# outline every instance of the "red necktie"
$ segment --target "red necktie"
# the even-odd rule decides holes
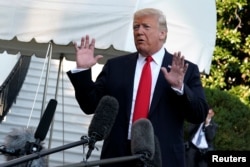
[[[147,62],[145,63],[143,68],[142,71],[140,80],[138,88],[137,93],[134,110],[133,121],[133,122],[140,118],[147,118],[148,114],[150,101],[151,89],[152,78],[151,73],[150,62],[153,60],[151,56],[148,56],[146,59]]]

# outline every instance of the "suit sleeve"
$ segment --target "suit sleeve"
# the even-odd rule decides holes
[[[208,107],[203,87],[200,78],[200,74],[197,65],[190,63],[184,81],[184,93],[181,100],[183,105],[182,105],[184,113],[185,116],[188,121],[195,124],[199,124],[203,122],[206,118],[208,111]]]
[[[101,92],[102,88],[100,84],[97,90],[97,88],[96,83],[92,81],[91,70],[91,69],[83,71],[76,73],[71,73],[71,71],[68,71],[67,74],[74,88],[75,92],[75,96],[78,103],[80,107],[86,115],[87,114],[93,114],[99,101],[103,95],[102,94]]]
[[[210,123],[208,126],[206,126],[204,130],[205,130],[205,135],[208,142],[212,142],[212,141],[215,137],[217,129],[217,125],[212,119]]]

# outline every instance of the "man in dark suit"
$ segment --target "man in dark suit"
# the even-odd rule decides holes
[[[108,60],[94,83],[91,78],[91,68],[102,56],[94,56],[95,39],[90,40],[88,35],[82,38],[80,46],[75,45],[76,55],[76,68],[67,73],[74,87],[76,99],[84,113],[89,114],[93,114],[100,99],[105,95],[113,96],[119,101],[119,111],[112,129],[109,136],[104,141],[100,159],[104,159],[131,155],[130,140],[130,135],[133,117],[134,108],[141,71],[146,57],[150,56],[154,59],[150,63],[152,74],[152,84],[150,96],[150,106],[146,117],[150,120],[154,128],[154,132],[160,143],[163,167],[181,167],[185,166],[185,154],[183,138],[183,124],[185,119],[193,123],[201,123],[206,117],[208,109],[202,85],[200,79],[200,74],[197,65],[190,62],[186,61],[180,52],[171,54],[163,47],[167,37],[167,26],[166,19],[162,12],[156,9],[148,8],[137,11],[134,15],[133,25],[134,41],[137,51],[128,55],[118,57]],[[107,165],[117,167],[129,167],[133,166],[133,162],[119,164]]]
[[[213,121],[214,112],[212,108],[210,108],[206,119],[203,123],[199,124],[190,124],[189,128],[188,129],[188,133],[190,136],[188,143],[186,143],[186,161],[187,167],[207,167],[207,155],[208,151],[210,151],[214,150],[213,141],[214,140],[218,125]]]

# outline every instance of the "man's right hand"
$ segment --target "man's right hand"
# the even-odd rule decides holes
[[[74,43],[74,45],[76,53],[76,67],[80,69],[81,68],[90,68],[97,63],[99,59],[103,57],[104,56],[100,55],[94,56],[95,40],[94,38],[92,39],[90,43],[89,42],[89,37],[87,34],[86,37],[82,37],[80,46],[77,46],[77,43]]]
[[[214,115],[214,113],[213,109],[209,109],[208,114],[205,121],[205,125],[209,125],[211,120]]]

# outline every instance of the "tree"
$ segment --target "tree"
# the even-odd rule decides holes
[[[218,89],[205,88],[205,91],[209,104],[213,109],[215,113],[214,120],[218,125],[218,130],[217,130],[214,142],[214,146],[216,150],[233,150],[237,151],[250,150],[250,114],[249,107],[242,102],[240,100],[237,96],[230,93],[226,91],[222,91]]]
[[[250,64],[250,0],[216,0],[217,14],[217,25],[216,44],[212,61],[210,73],[209,75],[202,74],[202,80],[203,86],[209,88],[216,88],[225,91],[227,91],[238,96],[242,102],[250,106]]]
[[[215,111],[215,120],[219,125],[219,126],[215,140],[215,148],[219,150],[249,150],[250,133],[250,86],[249,88],[250,82],[250,0],[216,0],[217,14],[217,23],[216,44],[209,74],[208,75],[204,74],[201,75],[202,83],[205,88],[205,91],[209,105],[213,107]]]

